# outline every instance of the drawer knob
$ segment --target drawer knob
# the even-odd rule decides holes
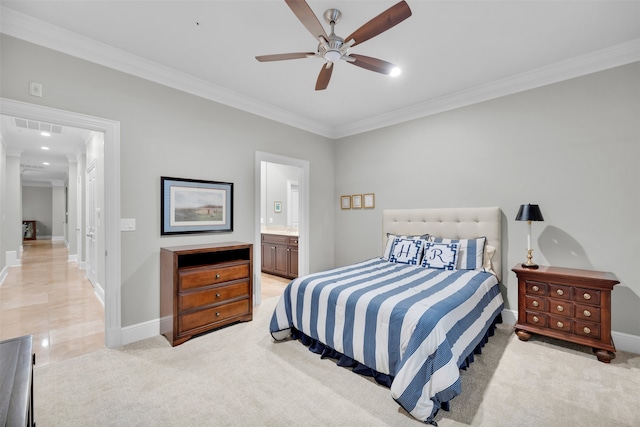
[[[534,307],[538,307],[539,306],[539,302],[537,301],[533,301],[532,304]]]
[[[220,316],[220,312],[216,312],[216,317]]]
[[[557,295],[561,296],[564,295],[564,291],[561,289],[559,289],[556,291]]]
[[[563,322],[558,321],[557,323],[557,327],[561,328],[565,327],[564,326]]]
[[[533,316],[533,319],[532,317],[533,322],[537,323],[539,322],[539,318],[537,316]]]
[[[536,285],[535,284],[532,288],[532,290],[535,292],[537,292],[541,289]]]
[[[591,295],[589,293],[585,293],[584,292],[583,297],[585,300],[589,300],[591,299]]]
[[[590,334],[591,331],[590,328],[586,327],[583,328],[584,333],[589,334]]]
[[[216,279],[218,279],[220,278],[220,274],[216,274],[215,278],[216,276]]]
[[[584,310],[583,312],[584,316],[589,317],[591,316],[591,312],[588,310]]]
[[[557,306],[557,311],[562,312],[564,309],[564,307],[560,305]]]
[[[216,298],[220,298],[221,294],[220,293],[216,293]]]

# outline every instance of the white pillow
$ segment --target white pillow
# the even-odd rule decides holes
[[[450,270],[456,270],[456,265],[458,253],[458,243],[440,243],[426,242],[421,266],[426,268]]]
[[[426,240],[429,238],[429,234],[419,235],[396,235],[387,233],[387,240],[383,254],[382,258],[386,260],[390,260],[389,259],[394,242],[395,238],[410,239],[417,239]]]
[[[419,265],[422,259],[423,247],[427,240],[419,239],[410,239],[395,237],[389,258],[389,262],[415,265]]]
[[[459,239],[437,238],[433,236],[430,236],[429,241],[436,243],[458,243],[458,256],[456,268],[462,270],[483,270],[484,258],[484,248],[486,240],[486,237],[482,237],[473,239]]]
[[[487,244],[485,247],[484,255],[483,268],[484,272],[490,273],[497,276],[497,275],[493,269],[492,260],[493,257],[496,251],[496,247]]]

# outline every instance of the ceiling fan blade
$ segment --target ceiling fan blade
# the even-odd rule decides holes
[[[299,52],[295,53],[291,53],[277,54],[257,56],[255,57],[259,62],[276,61],[285,60],[306,58],[310,57],[315,56],[315,52]]]
[[[392,70],[397,67],[394,64],[378,59],[362,55],[350,54],[349,56],[356,59],[353,61],[346,61],[349,63],[356,66],[372,71],[384,74],[390,74]]]
[[[333,62],[327,62],[322,68],[320,72],[316,83],[315,90],[317,91],[326,89],[329,83],[332,74],[333,68]]]
[[[300,21],[316,39],[320,36],[324,36],[325,39],[329,39],[325,30],[310,7],[305,0],[284,0]]]
[[[405,1],[401,1],[380,14],[363,25],[346,38],[343,40],[347,41],[354,39],[355,41],[354,46],[370,39],[389,29],[398,24],[412,15],[412,13],[408,5]]]

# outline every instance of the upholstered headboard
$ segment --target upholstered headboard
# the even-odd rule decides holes
[[[496,247],[496,252],[492,260],[493,267],[499,279],[502,277],[501,226],[501,213],[499,207],[482,207],[480,208],[454,208],[432,209],[405,209],[383,210],[382,243],[385,248],[388,233],[399,235],[414,235],[429,234],[437,237],[450,238],[468,238],[487,237],[487,244]]]

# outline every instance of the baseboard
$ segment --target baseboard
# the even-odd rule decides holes
[[[8,272],[8,268],[6,265],[0,272],[0,287],[1,287],[3,283],[7,276]]]
[[[105,305],[105,292],[101,285],[97,282],[96,283],[94,286],[94,291],[97,296],[101,302],[104,307]]]
[[[68,262],[76,262],[78,258],[77,254],[73,254],[71,255],[72,254],[68,255]]]
[[[123,345],[138,341],[160,335],[160,319],[155,319],[153,320],[122,328],[122,345]]]
[[[7,251],[5,254],[6,267],[14,267],[21,266],[21,260],[16,251]]]
[[[640,336],[638,336],[620,332],[612,331],[611,333],[615,346],[617,350],[640,354]],[[509,325],[515,325],[517,321],[518,312],[513,310],[504,309],[501,314],[503,318],[503,323]]]
[[[65,241],[65,240],[64,236],[52,236],[51,239],[53,241]]]

